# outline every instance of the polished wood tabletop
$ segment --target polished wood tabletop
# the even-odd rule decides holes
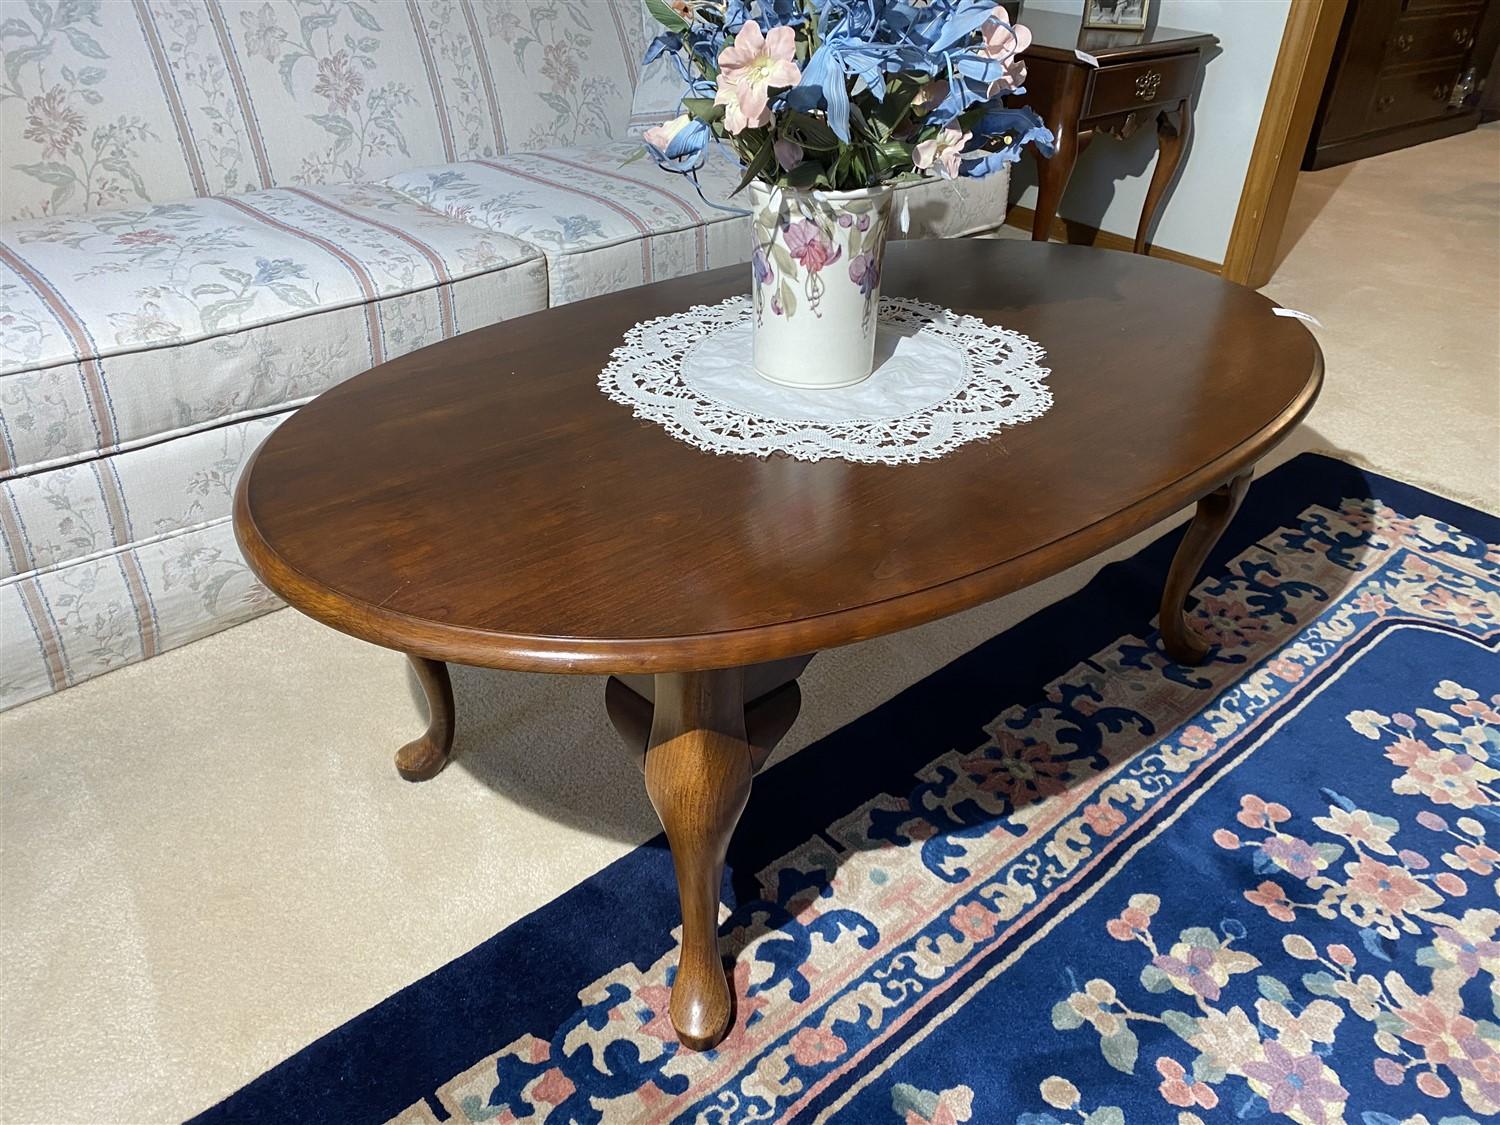
[[[681,442],[601,394],[596,377],[627,329],[638,321],[748,290],[748,271],[740,266],[612,294],[473,331],[386,363],[327,392],[280,426],[256,455],[238,498],[238,530],[247,556],[279,595],[330,626],[417,655],[478,665],[563,672],[652,672],[742,665],[849,643],[968,608],[1060,570],[1181,508],[1255,460],[1313,401],[1322,367],[1318,347],[1302,323],[1274,316],[1269,299],[1173,263],[1076,247],[993,240],[893,243],[884,274],[884,293],[915,296],[1023,332],[1044,346],[1055,405],[1043,417],[929,462],[894,466],[711,455]]]
[[[669,1013],[683,1045],[706,1050],[728,1033],[734,1008],[718,944],[717,920],[726,849],[757,772],[799,712],[798,676],[815,651],[918,624],[999,596],[1077,563],[1195,501],[1198,508],[1165,580],[1159,636],[1167,659],[1198,663],[1211,652],[1183,615],[1194,577],[1243,496],[1255,461],[1291,430],[1316,398],[1323,362],[1311,334],[1256,293],[1162,260],[1076,247],[994,240],[898,243],[889,248],[882,287],[1018,330],[1044,346],[1054,404],[1044,416],[931,461],[893,466],[713,455],[683,443],[604,396],[596,379],[626,331],[639,321],[748,291],[744,265],[616,293],[473,331],[384,364],[324,394],[277,428],[256,454],[236,492],[235,532],[250,564],[274,591],[318,621],[408,654],[430,705],[429,729],[395,756],[402,777],[425,781],[447,764],[457,722],[447,662],[560,672],[610,672],[605,708],[642,772],[672,849],[684,927]]]

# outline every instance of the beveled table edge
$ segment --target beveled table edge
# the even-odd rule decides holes
[[[248,462],[236,490],[232,517],[236,539],[253,571],[286,603],[325,625],[374,644],[432,660],[521,671],[584,674],[685,672],[744,666],[837,647],[914,627],[985,603],[1047,578],[1112,547],[1198,500],[1257,463],[1304,419],[1319,395],[1325,373],[1322,349],[1313,337],[1314,365],[1303,388],[1271,422],[1199,469],[1107,517],[1018,556],[943,583],[845,610],[740,630],[672,637],[601,639],[510,634],[432,621],[393,611],[349,595],[302,572],[279,557],[259,533],[248,504],[248,487],[264,441]]]

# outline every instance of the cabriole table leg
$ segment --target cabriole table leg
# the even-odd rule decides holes
[[[743,669],[703,672],[656,675],[654,710],[644,768],[647,791],[668,836],[678,885],[683,921],[681,952],[669,1006],[670,1019],[683,1045],[705,1051],[722,1040],[731,1024],[733,1004],[718,945],[718,915],[721,885],[729,841],[749,796],[755,756],[746,734]]]
[[[1159,612],[1159,621],[1165,652],[1177,663],[1195,665],[1202,663],[1210,648],[1187,621],[1185,601],[1207,557],[1238,509],[1250,484],[1253,470],[1246,470],[1199,501],[1195,514],[1174,556],[1167,579]]]
[[[435,776],[447,765],[455,731],[455,706],[449,673],[445,663],[414,656],[407,656],[426,697],[429,715],[429,726],[422,736],[402,747],[395,756],[396,767],[401,776],[408,781],[423,781]]]

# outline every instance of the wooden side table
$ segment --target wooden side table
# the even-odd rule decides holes
[[[1024,56],[1027,67],[1026,93],[1014,102],[1034,108],[1056,136],[1056,152],[1050,159],[1037,155],[1038,195],[1032,227],[1032,240],[1046,241],[1077,158],[1099,131],[1125,140],[1150,120],[1156,123],[1159,156],[1152,174],[1134,242],[1134,252],[1145,253],[1147,236],[1165,193],[1178,170],[1191,129],[1192,95],[1206,52],[1219,42],[1212,34],[1164,28],[1141,32],[1081,30],[1081,16],[1042,11],[1025,11],[1021,22],[1033,31],[1033,43]]]

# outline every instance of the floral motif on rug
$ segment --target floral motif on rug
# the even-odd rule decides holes
[[[679,1049],[666,1014],[675,949],[648,965],[624,964],[582,988],[569,1018],[506,1043],[395,1117],[397,1123],[460,1121],[734,1122],[833,1119],[910,1125],[1201,1122],[1263,1117],[1324,1125],[1463,1125],[1500,1113],[1500,712],[1500,549],[1441,521],[1356,498],[1336,509],[1316,505],[1242,553],[1197,591],[1196,626],[1215,647],[1201,669],[1166,659],[1157,633],[1122,637],[1049,684],[1043,699],[996,715],[981,747],[945,753],[918,771],[907,789],[878,795],[758,872],[758,898],[741,899],[724,921],[738,1008],[731,1037],[706,1054]]]

